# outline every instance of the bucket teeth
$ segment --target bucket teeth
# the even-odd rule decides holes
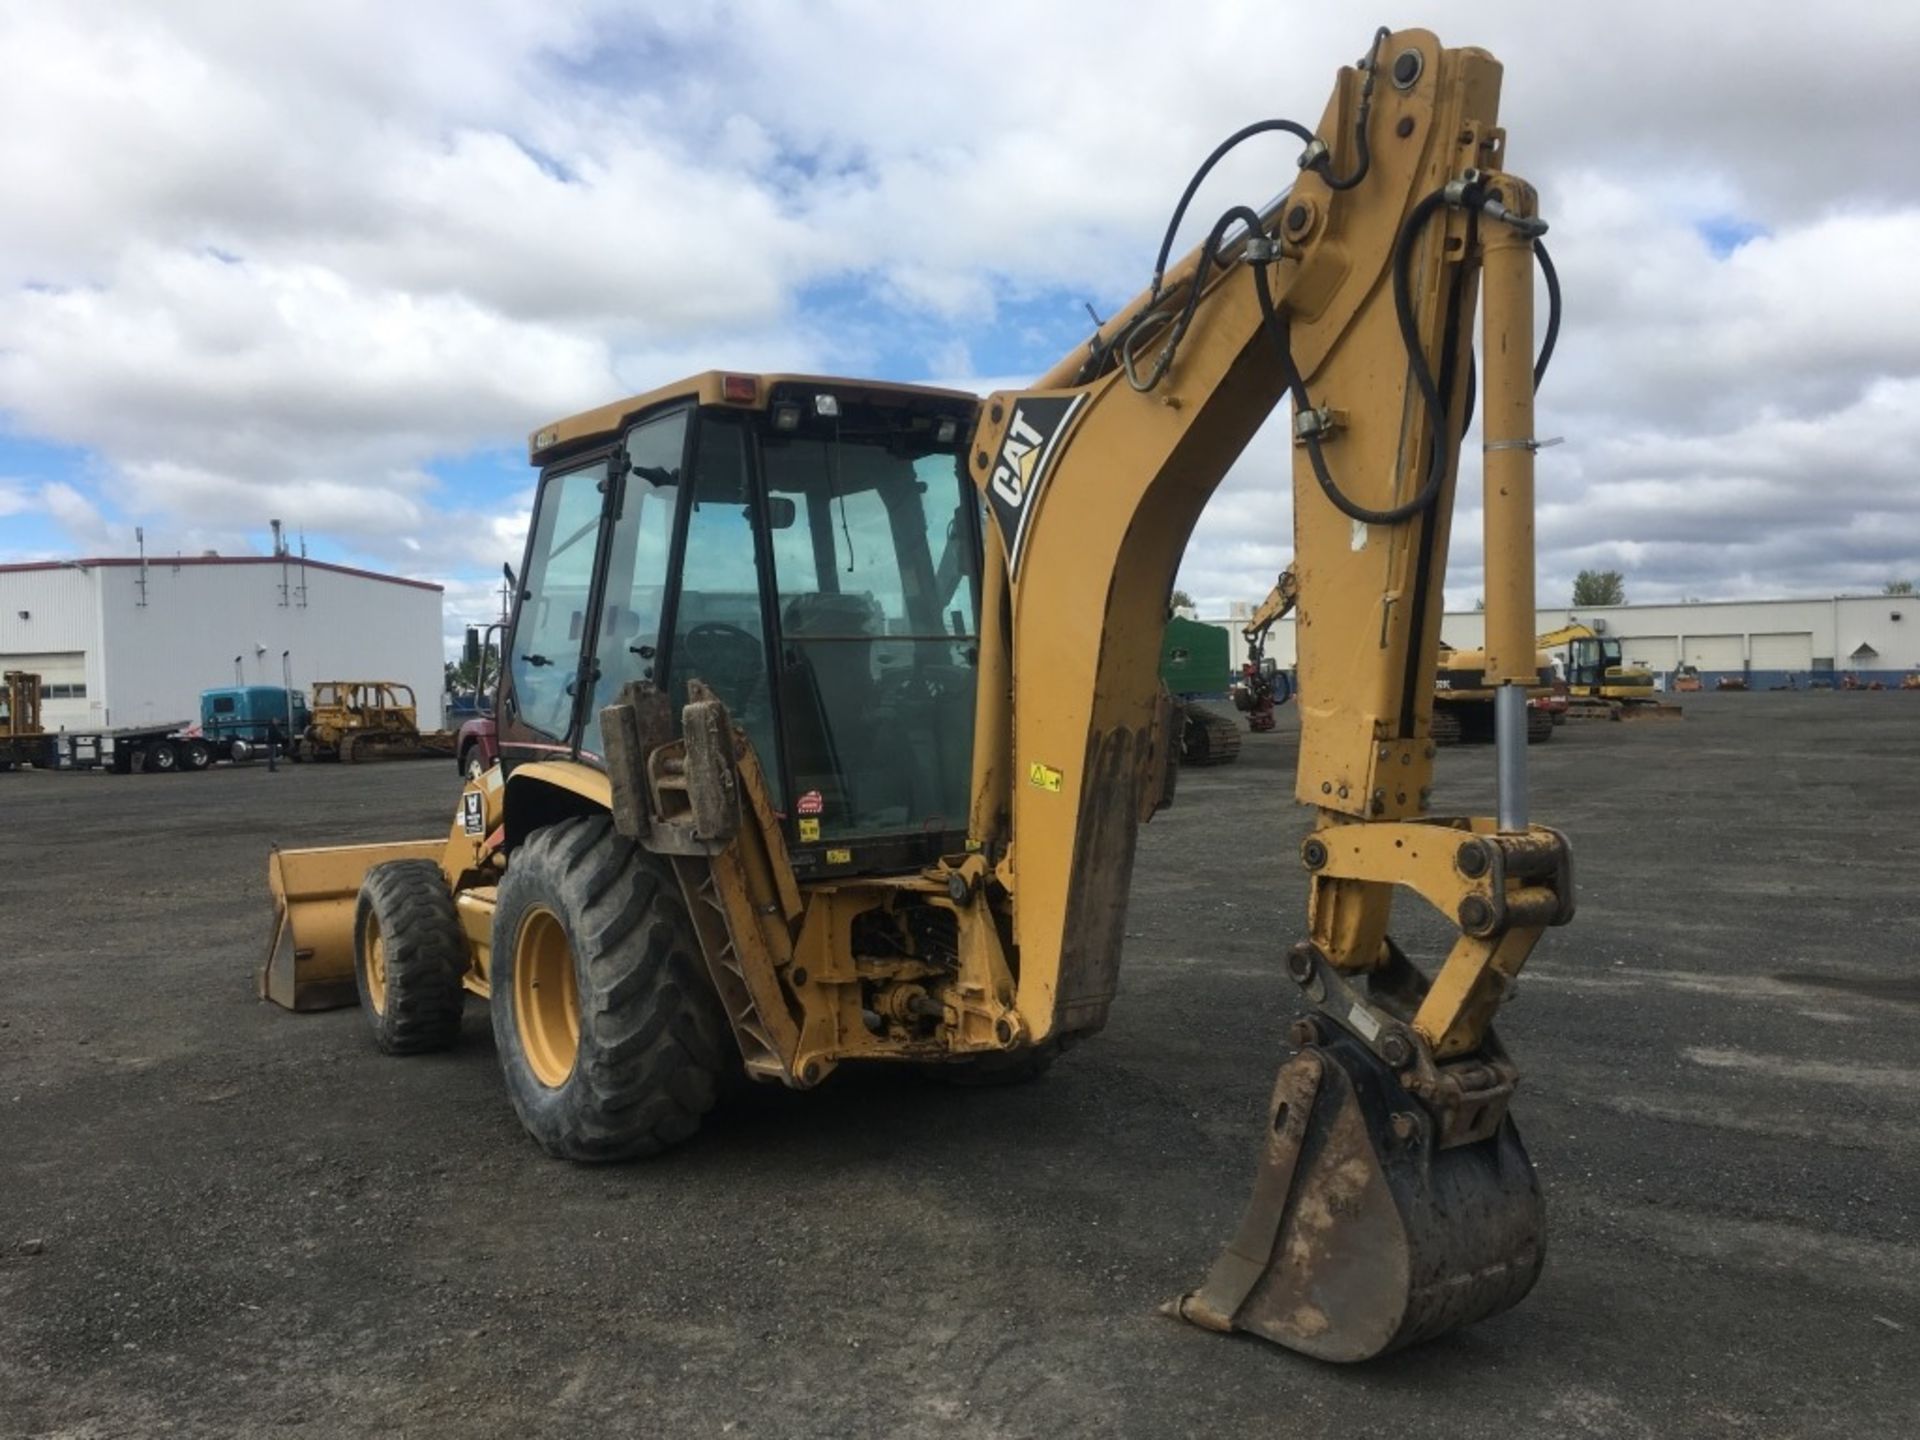
[[[1280,1068],[1254,1188],[1240,1228],[1201,1286],[1168,1308],[1210,1330],[1244,1330],[1321,1359],[1345,1362],[1367,1359],[1489,1316],[1514,1305],[1530,1291],[1543,1261],[1543,1208],[1537,1179],[1510,1117],[1484,1140],[1437,1149],[1432,1120],[1385,1065],[1354,1040],[1344,1035],[1302,1051]]]

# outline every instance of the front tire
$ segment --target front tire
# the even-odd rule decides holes
[[[463,755],[461,769],[468,782],[479,780],[488,768],[479,745],[470,745]]]
[[[537,831],[513,853],[498,892],[493,931],[491,990],[492,1026],[510,1098],[527,1132],[551,1154],[574,1161],[605,1162],[655,1154],[692,1136],[713,1104],[723,1075],[739,1066],[739,1058],[670,870],[614,832],[610,816],[575,817]]]
[[[384,1054],[417,1054],[447,1049],[457,1041],[464,999],[465,943],[449,888],[438,864],[430,860],[403,860],[376,865],[364,878],[356,907],[355,942],[355,978],[361,1004],[371,1023],[375,1044]]]

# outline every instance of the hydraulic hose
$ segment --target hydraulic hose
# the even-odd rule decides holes
[[[1344,178],[1332,175],[1330,157],[1323,153],[1313,167],[1332,191],[1347,191],[1358,185],[1369,173],[1371,160],[1368,127],[1373,90],[1377,72],[1380,47],[1391,32],[1384,26],[1376,30],[1368,56],[1362,67],[1365,72],[1355,122],[1356,165],[1354,171]]]
[[[1316,138],[1305,126],[1287,119],[1269,119],[1248,125],[1221,142],[1193,175],[1180,198],[1165,231],[1157,254],[1149,292],[1153,298],[1159,295],[1177,231],[1197,190],[1214,167],[1237,146],[1255,135],[1276,132],[1288,133],[1309,144]]]
[[[1203,243],[1184,304],[1150,372],[1144,379],[1136,372],[1132,350],[1134,338],[1166,320],[1165,311],[1144,311],[1119,340],[1122,363],[1129,382],[1137,391],[1153,390],[1167,372],[1196,312],[1204,283],[1219,259],[1218,252],[1228,228],[1236,222],[1246,226],[1250,234],[1259,231],[1261,223],[1259,215],[1247,206],[1234,206],[1225,211],[1217,220]]]
[[[1381,510],[1365,506],[1345,495],[1330,473],[1318,435],[1308,432],[1301,437],[1317,482],[1329,501],[1350,518],[1367,524],[1390,525],[1427,511],[1437,498],[1444,475],[1446,404],[1425,357],[1412,310],[1410,268],[1413,246],[1426,222],[1447,203],[1444,191],[1436,191],[1421,200],[1406,220],[1396,240],[1392,264],[1396,313],[1413,376],[1425,405],[1432,447],[1427,474],[1417,493],[1402,504]],[[1283,378],[1299,415],[1314,409],[1292,355],[1287,324],[1278,311],[1265,266],[1254,266],[1254,279],[1264,328],[1274,342],[1281,361]],[[1456,329],[1461,274],[1457,271],[1449,299],[1449,331]]]

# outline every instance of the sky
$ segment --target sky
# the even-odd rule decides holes
[[[1319,119],[1336,70],[1365,50],[1371,27],[1326,3],[921,3],[858,0],[653,7],[560,0],[538,3],[162,0],[140,5],[0,0],[0,195],[0,561],[132,552],[137,525],[151,554],[267,552],[269,518],[281,518],[315,555],[443,582],[448,633],[495,610],[500,562],[520,560],[531,488],[524,436],[541,423],[708,368],[812,371],[996,389],[1038,376],[1144,285],[1172,202],[1214,142],[1254,118]],[[1920,5],[1433,2],[1413,22],[1502,59],[1509,165],[1538,186],[1566,296],[1565,326],[1540,406],[1539,522],[1539,595],[1555,601],[1581,568],[1618,569],[1635,601],[1868,592],[1920,574],[1920,93]],[[1284,421],[1263,430],[1207,506],[1179,580],[1209,615],[1261,597],[1292,549]],[[1263,203],[1287,183],[1293,149],[1249,144],[1201,192],[1194,231],[1231,203]],[[1480,592],[1477,445],[1466,445],[1448,601],[1468,607]]]

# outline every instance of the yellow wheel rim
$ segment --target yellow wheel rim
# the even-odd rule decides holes
[[[363,945],[368,996],[376,1014],[384,1015],[387,1001],[387,973],[383,940],[377,916],[370,912],[367,917]]]
[[[559,1088],[572,1072],[579,1048],[580,1016],[573,958],[564,927],[555,913],[543,907],[532,907],[521,921],[515,940],[512,989],[517,1033],[521,1048],[536,1079],[547,1088]]]

